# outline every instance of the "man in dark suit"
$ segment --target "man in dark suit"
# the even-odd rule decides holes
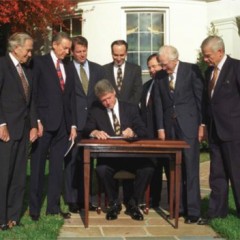
[[[147,128],[149,137],[152,138],[158,138],[157,131],[155,111],[154,93],[155,83],[155,77],[156,73],[162,69],[160,65],[157,52],[149,56],[147,60],[147,64],[151,78],[152,78],[143,85],[143,89],[142,94],[140,101],[140,113],[141,117]],[[159,205],[162,187],[162,180],[163,168],[168,182],[169,176],[169,160],[166,158],[162,158],[161,161],[155,161],[155,168],[151,183],[150,190],[151,202],[151,206],[156,209]]]
[[[109,81],[104,79],[98,82],[95,86],[95,93],[100,102],[96,102],[90,110],[88,119],[86,124],[85,131],[86,135],[99,139],[107,139],[111,136],[120,136],[124,138],[131,138],[135,136],[142,137],[147,137],[147,132],[139,114],[137,106],[129,103],[123,102],[117,99],[115,90]],[[111,159],[98,159],[98,163],[96,169],[96,171],[102,183],[107,195],[109,203],[109,208],[106,215],[106,219],[109,220],[117,219],[118,214],[121,208],[118,201],[118,188],[115,181],[116,181],[113,177],[116,172],[120,170],[126,170],[136,174],[133,190],[130,194],[132,194],[126,206],[126,214],[130,215],[135,220],[143,220],[143,216],[139,209],[138,205],[142,202],[146,188],[151,179],[153,171],[152,163],[147,159],[138,159],[137,164],[135,162],[128,159]]]
[[[225,54],[225,47],[222,38],[215,36],[208,36],[202,43],[201,47],[204,61],[209,65],[209,67],[206,72],[206,78],[207,82],[206,87],[206,100],[207,125],[210,151],[210,182],[211,192],[209,201],[208,214],[207,213],[209,219],[218,218],[225,218],[228,213],[228,203],[229,181],[230,181],[233,192],[236,208],[236,214],[239,219],[240,217],[240,163],[239,159],[240,153],[240,127],[239,129],[240,116],[240,61],[232,58]]]
[[[28,62],[28,61],[32,55],[33,45],[33,40],[28,34],[22,33],[15,33],[8,40],[8,52],[5,57],[0,58],[0,144],[0,154],[1,158],[0,177],[0,231],[19,225],[20,218],[22,209],[26,177],[27,154],[28,146],[28,139],[33,143],[38,137],[36,109],[32,97],[32,81],[31,74],[28,68],[22,65]]]
[[[200,70],[197,65],[179,61],[177,49],[172,46],[166,45],[159,48],[159,60],[162,67],[166,72],[167,74],[159,76],[155,76],[158,78],[155,96],[156,102],[156,112],[158,132],[159,137],[161,140],[170,139],[178,139],[185,140],[190,146],[190,148],[183,150],[182,176],[181,189],[180,216],[181,215],[185,216],[185,223],[189,224],[194,223],[199,223],[200,217],[200,195],[199,172],[199,141],[201,141],[203,137],[204,129],[202,122],[202,106],[203,84],[203,79]]]
[[[46,214],[54,215],[59,214],[64,218],[69,218],[71,214],[61,212],[60,207],[60,197],[62,188],[64,155],[67,149],[68,141],[73,141],[77,135],[76,128],[75,104],[74,91],[74,83],[71,78],[68,78],[68,73],[62,61],[69,52],[71,47],[71,40],[66,33],[60,32],[53,37],[52,44],[52,49],[50,53],[45,55],[34,58],[33,65],[33,84],[34,96],[37,108],[38,120],[42,133],[42,137],[35,142],[32,149],[31,169],[30,188],[30,216],[35,222],[39,219],[41,207],[44,183],[44,174],[46,159],[49,158],[49,171],[47,197],[48,197]]]
[[[123,40],[117,40],[112,42],[111,46],[111,50],[113,62],[107,64],[103,66],[105,70],[105,76],[111,83],[115,90],[117,98],[122,101],[137,104],[139,103],[142,91],[142,86],[141,67],[135,64],[126,61],[127,54],[128,48],[128,43]],[[128,193],[132,191],[133,186],[132,184],[132,180],[123,180],[124,203],[129,201],[129,195]]]
[[[78,134],[77,141],[81,140],[82,131],[85,125],[87,118],[88,111],[93,101],[96,101],[97,99],[94,92],[94,87],[97,82],[98,81],[104,78],[104,71],[103,67],[96,63],[92,62],[87,59],[88,45],[87,39],[82,36],[79,36],[72,39],[72,48],[71,50],[73,58],[73,61],[69,63],[68,68],[71,75],[69,77],[73,78],[75,83],[76,110],[77,118],[77,128]],[[65,201],[68,203],[70,212],[77,213],[84,205],[83,176],[83,170],[82,153],[76,145],[72,151],[65,159]],[[87,79],[81,79],[84,78],[81,67],[86,72]],[[84,80],[88,81],[85,86]],[[94,207],[92,204],[92,210]]]
[[[141,67],[135,64],[125,61],[126,56],[127,58],[128,45],[126,41],[122,40],[117,40],[111,43],[111,49],[113,62],[107,64],[103,66],[105,70],[105,76],[111,83],[116,91],[116,95],[119,100],[126,101],[132,103],[138,104],[140,99],[142,90],[142,86]]]

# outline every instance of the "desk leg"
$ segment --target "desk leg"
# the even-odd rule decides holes
[[[175,185],[175,162],[176,160],[172,158],[170,160],[170,188],[169,199],[170,197],[169,202],[169,207],[170,219],[173,219],[174,212],[173,211],[174,205]]]
[[[90,150],[84,148],[84,161],[83,159],[84,165],[84,195],[85,213],[85,228],[88,228],[89,224],[89,196],[90,178]]]
[[[176,154],[175,175],[175,194],[175,228],[178,228],[179,210],[180,201],[180,197],[181,175],[181,166],[182,152],[180,151],[179,150]]]

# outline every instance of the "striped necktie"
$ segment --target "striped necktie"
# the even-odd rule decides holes
[[[29,96],[29,84],[25,76],[22,68],[19,62],[16,67],[19,75],[20,77],[24,92],[25,98],[27,100]]]
[[[58,77],[60,82],[60,86],[62,90],[63,92],[64,90],[64,85],[65,85],[63,77],[60,66],[60,61],[58,58],[57,62],[56,67]]]
[[[84,69],[82,64],[80,64],[80,76],[82,84],[83,89],[86,95],[87,95],[88,90],[88,86],[89,82],[85,69]]]

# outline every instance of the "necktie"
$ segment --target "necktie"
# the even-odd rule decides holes
[[[20,64],[17,64],[17,70],[21,80],[22,84],[24,90],[25,98],[28,99],[29,93],[29,85],[27,80],[23,72],[23,70]]]
[[[111,109],[113,121],[114,130],[116,135],[119,136],[121,135],[121,129],[120,124],[117,118],[116,114],[115,114],[113,109]]]
[[[120,66],[119,65],[117,72],[117,85],[118,91],[121,91],[122,83],[122,70]]]
[[[211,99],[212,93],[213,89],[214,90],[217,78],[218,78],[218,68],[216,67],[214,67],[213,74],[212,78],[209,84],[208,91],[209,96]]]
[[[172,73],[170,76],[169,74],[169,87],[170,91],[174,91],[175,88],[174,83],[174,78]]]
[[[64,90],[64,81],[62,73],[60,67],[60,60],[57,60],[56,68],[58,77],[60,82],[60,86],[62,90],[63,92]]]
[[[87,96],[88,89],[88,85],[89,81],[85,70],[84,69],[82,64],[80,64],[80,75],[82,83],[82,86],[85,93]]]

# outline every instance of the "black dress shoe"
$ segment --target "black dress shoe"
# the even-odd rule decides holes
[[[69,203],[69,211],[72,213],[80,213],[80,209],[78,204],[76,203]]]
[[[184,223],[189,224],[194,224],[199,222],[200,218],[197,216],[187,216],[185,219]]]
[[[127,206],[125,213],[125,214],[130,215],[133,220],[137,220],[140,221],[144,220],[143,214],[141,212],[139,208],[140,207],[134,206]]]
[[[40,216],[38,215],[36,215],[30,214],[30,216],[33,222],[34,221],[39,221]]]
[[[4,231],[8,229],[8,225],[6,224],[0,224],[0,231]]]
[[[106,217],[107,220],[114,220],[118,218],[119,211],[118,206],[117,204],[115,204],[111,205],[107,210]]]
[[[211,220],[210,218],[200,218],[198,222],[196,223],[199,225],[209,225],[209,224]]]

